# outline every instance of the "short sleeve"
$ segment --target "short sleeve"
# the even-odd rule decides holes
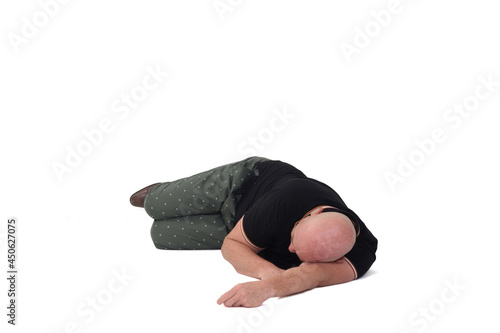
[[[375,261],[376,257],[375,253],[377,248],[378,241],[374,238],[370,240],[363,238],[358,238],[353,248],[345,256],[353,265],[357,273],[357,278],[359,278],[365,274],[370,268]]]

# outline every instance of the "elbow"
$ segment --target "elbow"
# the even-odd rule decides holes
[[[233,266],[233,267],[238,273],[243,274],[239,268],[239,266],[235,264],[233,259],[235,255],[230,255],[234,252],[232,248],[232,243],[233,241],[227,238],[226,238],[223,243],[221,250],[222,257]]]
[[[228,256],[228,241],[227,237],[226,237],[223,242],[222,246],[221,247],[221,254],[223,258],[227,261],[229,261]]]

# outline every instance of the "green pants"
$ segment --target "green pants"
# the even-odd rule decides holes
[[[241,197],[239,191],[243,183],[251,177],[259,175],[254,167],[257,162],[268,160],[261,157],[251,157],[241,161],[221,166],[195,175],[170,182],[161,183],[153,188],[147,195],[144,202],[144,207],[148,215],[154,219],[151,231],[151,236],[155,246],[160,249],[220,249],[224,239],[236,224],[235,217],[236,206]]]

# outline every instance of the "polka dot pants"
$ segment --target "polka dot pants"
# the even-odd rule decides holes
[[[258,176],[258,172],[254,169],[255,163],[268,160],[260,157],[251,157],[238,162],[225,165],[185,178],[170,182],[161,183],[153,188],[145,198],[144,207],[148,215],[154,219],[151,231],[151,236],[155,246],[160,249],[219,249],[224,239],[234,226],[236,205],[240,198],[238,191],[243,183],[250,177]]]

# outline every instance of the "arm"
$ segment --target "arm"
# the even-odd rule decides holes
[[[271,297],[284,297],[304,291],[319,287],[329,286],[348,282],[354,280],[356,276],[354,269],[344,257],[334,262],[318,263],[310,263],[304,262],[298,267],[292,268],[284,272],[279,276],[275,276],[263,281],[270,290]]]
[[[248,241],[245,237],[242,229],[243,217],[242,217],[225,239],[221,249],[221,253],[226,260],[233,265],[233,266],[238,273],[259,279],[269,277],[284,271],[256,254],[263,249],[257,247]]]
[[[355,270],[344,257],[334,262],[322,263],[304,263],[299,266],[287,270],[277,275],[257,281],[239,284],[220,297],[217,303],[230,307],[240,306],[249,307],[254,307],[259,306],[266,300],[271,297],[283,297],[287,296],[318,287],[327,286],[348,282],[354,280],[356,276]]]

